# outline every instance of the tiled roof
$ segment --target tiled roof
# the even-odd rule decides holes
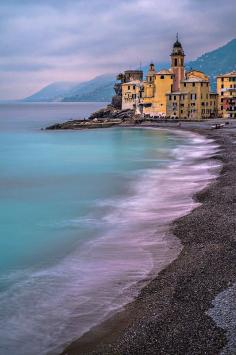
[[[233,71],[231,72],[219,75],[216,77],[233,77],[231,76],[236,77],[236,71]]]
[[[193,82],[208,82],[208,80],[202,78],[196,77],[190,77],[192,78],[184,79],[182,82],[188,83],[189,81],[190,83]]]
[[[165,69],[161,69],[157,74],[163,75],[168,74],[169,75],[173,73],[169,70]]]
[[[124,85],[137,85],[141,84],[141,81],[137,80],[135,80],[121,84]]]

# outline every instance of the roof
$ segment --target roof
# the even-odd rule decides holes
[[[124,85],[140,85],[141,83],[142,82],[138,80],[135,80],[121,84]]]
[[[185,54],[184,55],[184,50],[183,50],[181,42],[179,40],[178,35],[177,33],[176,39],[175,43],[174,41],[172,52],[171,55],[180,55],[184,56]]]
[[[170,70],[166,69],[162,69],[158,72],[157,73],[157,74],[162,75],[172,75],[173,74]]]
[[[182,48],[182,46],[181,42],[177,39],[173,46],[173,47],[178,48]]]
[[[236,77],[236,71],[234,71],[227,73],[218,75],[217,77]]]
[[[190,82],[188,83],[197,82],[207,82],[205,83],[209,82],[208,80],[197,77],[190,77],[192,78],[185,79],[181,81],[185,83]]]
[[[205,73],[203,71],[192,68],[192,70],[191,68],[188,72],[187,70],[187,74],[189,74],[193,72],[197,72],[201,73],[205,75]]]

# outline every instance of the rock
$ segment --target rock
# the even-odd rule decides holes
[[[107,105],[107,107],[101,109],[91,114],[88,119],[80,120],[72,120],[62,123],[57,123],[46,128],[48,130],[71,129],[99,128],[112,127],[110,126],[118,125],[125,122],[129,124],[134,122],[134,110],[127,109],[125,110],[121,110],[116,108],[112,105]]]

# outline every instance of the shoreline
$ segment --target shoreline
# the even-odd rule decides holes
[[[217,326],[212,319],[205,313],[211,308],[214,297],[236,280],[236,266],[232,264],[236,257],[236,252],[233,247],[235,243],[232,236],[234,229],[223,211],[228,211],[232,193],[228,191],[222,200],[222,191],[227,187],[234,188],[224,178],[224,171],[236,169],[236,156],[233,167],[229,158],[232,153],[230,149],[230,134],[236,141],[236,133],[234,129],[211,131],[197,127],[190,127],[181,129],[195,132],[213,139],[218,143],[222,151],[215,154],[211,159],[222,160],[223,166],[219,176],[209,185],[194,196],[202,204],[191,212],[177,220],[173,226],[173,234],[179,239],[184,247],[176,259],[163,270],[149,283],[142,289],[136,299],[127,305],[118,313],[92,329],[66,348],[62,354],[129,354],[143,353],[148,354],[198,354],[206,352],[210,354],[217,354],[227,343],[225,331]]]

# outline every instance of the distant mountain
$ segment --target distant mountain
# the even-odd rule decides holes
[[[110,102],[114,92],[113,88],[116,78],[116,73],[112,74],[106,74],[98,76],[91,80],[80,83],[60,82],[53,83],[49,85],[33,95],[25,99],[27,101],[48,101],[79,102],[85,101]],[[219,74],[229,72],[236,69],[236,39],[234,39],[222,47],[205,54],[193,61],[186,63],[186,69],[189,70],[192,68],[203,71],[210,77],[212,89],[215,90],[216,84],[216,76]],[[170,63],[160,63],[155,65],[157,70],[164,68],[169,68]],[[146,75],[149,66],[147,65],[143,67],[144,75]]]
[[[215,50],[205,54],[193,61],[187,63],[186,68],[188,70],[192,68],[203,71],[210,77],[212,89],[215,90],[216,86],[216,76],[220,74],[226,73],[231,71],[236,70],[236,39],[232,40],[225,45]]]
[[[113,88],[116,76],[116,74],[105,74],[96,77],[93,79],[79,84],[72,88],[64,97],[61,101],[68,102],[74,101],[85,102],[91,101],[98,102],[106,102],[111,101],[111,98],[114,94],[114,90]]]
[[[31,102],[41,102],[60,101],[65,97],[66,93],[70,91],[71,89],[77,85],[77,83],[71,82],[55,82],[51,84],[50,84],[34,94],[24,99],[24,101]]]

